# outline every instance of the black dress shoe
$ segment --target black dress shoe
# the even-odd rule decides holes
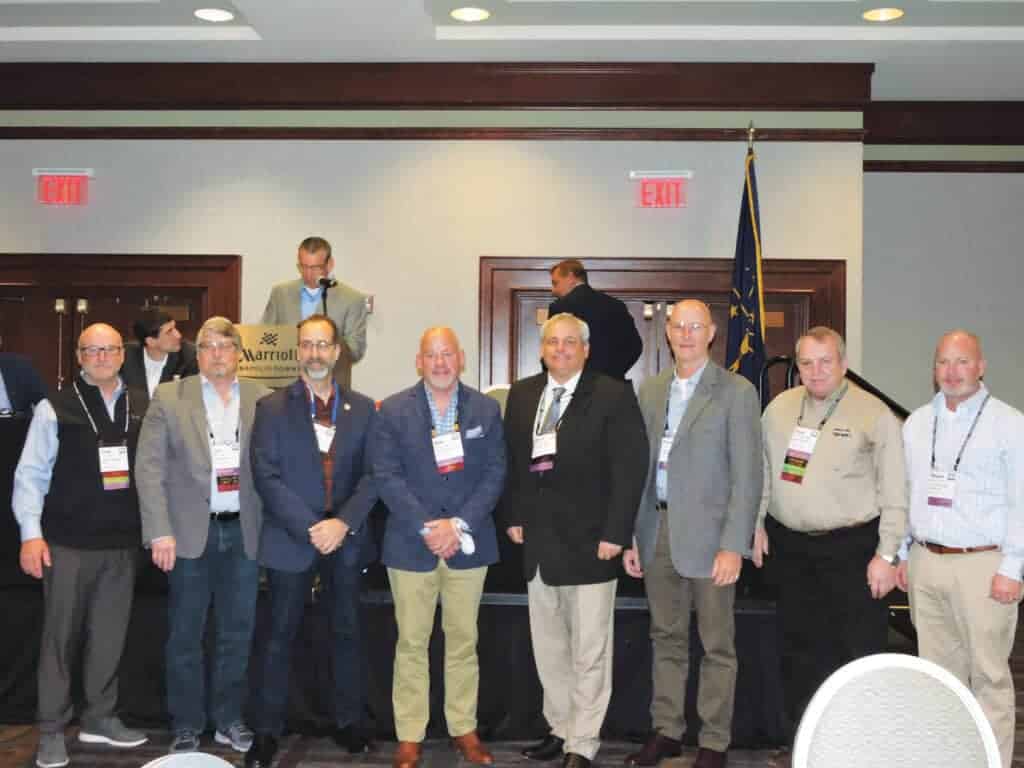
[[[563,768],[590,768],[592,761],[576,753],[566,753],[563,763]]]
[[[278,749],[278,742],[276,738],[267,734],[256,734],[252,745],[245,755],[244,765],[248,768],[269,768]]]
[[[653,731],[648,737],[642,749],[627,756],[624,763],[628,766],[656,766],[665,758],[680,756],[682,745],[680,741],[663,736],[659,731]]]
[[[521,754],[532,760],[543,761],[550,761],[562,756],[564,744],[564,739],[549,733],[543,740],[522,750]]]
[[[358,726],[350,724],[340,728],[336,728],[332,734],[333,741],[341,748],[345,749],[351,754],[359,754],[374,751],[374,746],[369,736]]]

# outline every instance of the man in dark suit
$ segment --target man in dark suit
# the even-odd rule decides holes
[[[257,403],[251,446],[254,481],[263,501],[264,515],[258,562],[266,569],[270,600],[270,625],[260,661],[260,686],[253,695],[255,741],[246,756],[245,765],[270,767],[285,721],[292,647],[316,573],[324,589],[331,639],[331,697],[335,722],[334,741],[352,753],[362,753],[370,747],[360,725],[365,705],[364,663],[359,612],[361,569],[372,545],[365,523],[377,496],[369,465],[368,442],[375,416],[374,401],[358,393],[341,389],[332,376],[340,351],[340,336],[335,322],[323,315],[312,315],[298,325],[299,380]]]
[[[564,754],[563,766],[582,768],[590,765],[600,746],[599,734],[611,695],[614,613],[619,553],[632,542],[633,524],[647,471],[648,444],[640,411],[631,386],[584,367],[589,348],[587,324],[570,314],[551,316],[542,328],[542,355],[548,371],[512,384],[506,405],[505,426],[510,468],[501,507],[511,540],[523,544],[533,650],[544,693],[543,709],[552,734],[523,753],[531,759],[551,760]]]
[[[399,634],[394,663],[393,700],[396,733],[399,743],[393,759],[393,768],[417,768],[421,759],[421,747],[429,717],[429,683],[428,648],[440,595],[445,651],[445,718],[454,746],[467,763],[491,764],[494,758],[478,738],[476,717],[479,682],[477,647],[479,607],[488,566],[499,559],[493,515],[505,478],[505,448],[498,402],[459,382],[465,357],[451,328],[437,327],[424,332],[415,362],[423,380],[382,402],[373,438],[373,471],[378,490],[389,511],[383,543],[382,561],[387,565]]]
[[[651,766],[681,753],[681,736],[685,728],[685,694],[688,671],[691,609],[695,609],[704,656],[701,662],[697,709],[702,722],[695,768],[724,768],[730,739],[737,668],[733,606],[743,556],[749,554],[762,488],[760,409],[756,391],[746,379],[723,369],[708,358],[716,330],[708,307],[701,301],[687,300],[676,303],[665,326],[676,364],[642,383],[639,397],[650,444],[647,481],[637,518],[634,546],[624,554],[624,565],[629,575],[644,579],[650,612],[650,634],[653,646],[652,732],[642,750],[628,756],[628,765]]]
[[[12,353],[0,352],[0,413],[25,413],[31,410],[38,402],[46,397],[46,387],[38,373],[26,357]]]
[[[590,353],[586,363],[586,367],[620,380],[624,380],[627,373],[641,356],[643,344],[632,317],[624,303],[620,300],[590,287],[587,281],[587,272],[580,260],[570,259],[561,262],[550,269],[552,291],[557,299],[549,305],[548,317],[561,313],[570,313],[587,323],[590,333]]]
[[[146,403],[152,397],[159,384],[199,373],[195,349],[192,343],[184,340],[177,329],[175,320],[159,309],[146,310],[132,327],[139,344],[128,344],[125,348],[125,361],[122,371],[122,376],[128,386],[141,390],[146,396]]]

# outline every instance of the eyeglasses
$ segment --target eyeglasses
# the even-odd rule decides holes
[[[120,346],[111,345],[105,346],[89,345],[79,347],[79,351],[84,357],[91,358],[99,356],[101,354],[108,356],[113,356],[121,353],[124,347]]]
[[[305,272],[307,271],[317,273],[322,272],[326,272],[326,266],[327,262],[326,261],[320,264],[307,264],[297,263],[296,266],[299,272]]]
[[[708,327],[708,324],[700,322],[676,322],[668,321],[667,324],[669,328],[681,331],[687,330],[691,333],[695,334]]]
[[[234,341],[228,341],[226,342],[206,342],[198,344],[197,347],[202,351],[210,353],[236,349],[238,348]]]
[[[336,346],[336,342],[330,342],[323,340],[312,341],[307,339],[300,342],[299,346],[303,351],[308,352],[315,349],[319,352],[324,352]]]

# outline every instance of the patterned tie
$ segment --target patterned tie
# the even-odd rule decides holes
[[[565,387],[554,387],[552,390],[552,402],[546,414],[540,433],[544,434],[555,431],[560,415],[560,400],[565,391]]]

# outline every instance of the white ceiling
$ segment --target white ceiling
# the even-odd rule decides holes
[[[93,0],[0,0],[0,61],[597,61],[660,61],[871,62],[877,66],[872,85],[874,99],[939,100],[1024,100],[1024,0],[891,0],[875,3],[865,0],[469,0],[133,0],[100,3]],[[870,25],[859,18],[864,9],[895,2],[908,14],[895,24]],[[448,10],[464,3],[490,8],[493,18],[479,25],[460,25],[448,18]],[[227,7],[238,15],[228,26],[196,21],[191,12],[203,6]]]

